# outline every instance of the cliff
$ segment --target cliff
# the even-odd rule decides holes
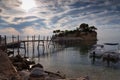
[[[89,33],[85,34],[87,33],[81,34],[81,36],[79,37],[84,38],[82,39],[88,41],[95,40],[96,42],[97,38],[97,33],[95,32],[90,32],[92,33]]]
[[[71,33],[63,36],[59,35],[61,34],[53,36],[53,40],[59,41],[60,40],[70,40],[74,41],[72,40],[76,41],[74,40],[78,41],[76,40],[89,41],[96,41],[97,39],[97,32],[93,31],[95,32],[91,32],[87,33],[85,32],[77,33]]]

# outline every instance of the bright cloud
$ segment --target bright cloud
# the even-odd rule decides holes
[[[20,35],[40,35],[44,36],[49,34],[50,35],[49,33],[51,33],[51,30],[43,28],[38,29],[40,28],[36,29],[38,28],[27,26],[29,27],[24,28],[21,30],[22,34]]]
[[[6,28],[0,29],[0,34],[5,35],[10,35],[8,36],[13,35],[20,35],[20,33],[15,29],[11,27]]]
[[[45,34],[49,34],[51,32],[52,35],[52,30],[57,29],[71,29],[78,26],[82,23],[87,23],[91,25],[100,26],[106,25],[107,26],[112,27],[109,25],[113,25],[117,27],[120,25],[119,20],[120,22],[120,4],[120,0],[30,0],[34,2],[33,6],[25,7],[27,2],[29,3],[29,0],[27,1],[25,2],[22,0],[0,0],[0,27],[3,28],[3,27],[7,29],[10,26],[14,29],[20,32],[20,33],[29,34],[33,33],[34,34],[43,34],[45,31]],[[32,9],[28,12],[24,11],[23,8],[23,7],[27,9]]]

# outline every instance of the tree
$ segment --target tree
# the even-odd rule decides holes
[[[54,30],[53,32],[55,35],[56,31],[56,30]]]
[[[59,34],[60,32],[60,30],[56,30],[56,33]]]
[[[94,31],[98,29],[94,26],[90,26],[89,29],[90,31]]]
[[[52,32],[56,35],[58,35],[60,32],[60,30],[55,30]]]
[[[79,27],[80,32],[81,31],[86,32],[89,30],[89,25],[85,23],[82,23]]]

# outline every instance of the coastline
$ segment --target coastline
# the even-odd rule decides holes
[[[33,77],[32,79],[30,76],[30,72],[28,71],[22,70],[24,71],[17,71],[15,67],[13,65],[7,54],[8,53],[3,52],[5,51],[0,50],[0,58],[1,56],[0,61],[0,80],[24,80],[28,79],[26,80],[31,79],[29,80],[41,79],[39,78]],[[67,78],[63,75],[63,77],[61,73],[57,73],[46,71],[44,70],[45,73],[47,73],[47,75],[45,79],[42,80],[44,80],[48,79],[57,80],[72,80]],[[83,80],[89,80],[88,77],[81,77],[77,78],[73,78],[75,79],[78,80],[76,79]],[[20,75],[21,73],[22,75],[23,76]]]

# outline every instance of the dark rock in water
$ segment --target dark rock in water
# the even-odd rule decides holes
[[[43,68],[36,67],[34,68],[33,68],[30,74],[30,77],[37,77],[35,78],[45,77],[46,74],[45,73],[43,69]]]
[[[7,51],[8,56],[13,55],[15,53],[12,51]]]
[[[110,53],[103,56],[103,61],[109,61],[115,63],[117,63],[119,60],[119,55],[115,53]]]
[[[15,62],[19,62],[23,61],[23,59],[20,55],[16,55],[14,59],[15,59]]]
[[[26,60],[28,59],[23,58],[19,55],[14,56],[16,57],[11,57],[10,59],[15,67],[16,67],[18,71],[20,71],[24,69],[28,69],[29,70],[30,69],[30,65],[35,64],[35,62],[31,61]]]
[[[43,66],[42,65],[38,63],[39,64],[36,64],[31,67],[32,69],[36,67],[43,68]]]

